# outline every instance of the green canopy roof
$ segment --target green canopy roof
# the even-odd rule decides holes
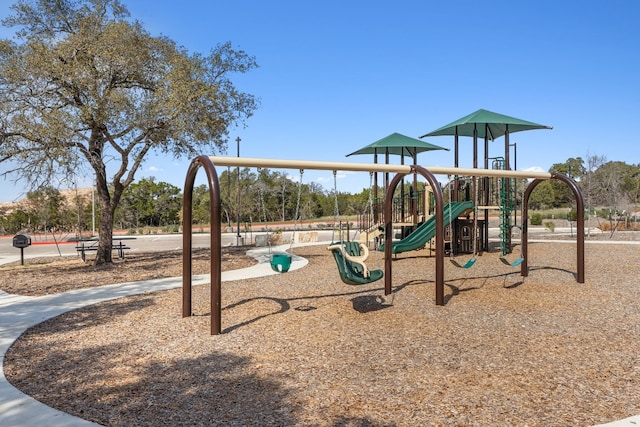
[[[508,133],[537,129],[552,129],[552,127],[531,122],[481,109],[477,111],[420,137],[421,138],[431,136],[456,135],[456,127],[458,136],[473,136],[474,127],[477,127],[477,134],[478,138],[484,138],[486,134],[490,140],[494,140]]]
[[[348,156],[363,154],[385,154],[388,152],[389,154],[410,156],[412,157],[416,155],[420,152],[436,150],[444,150],[449,151],[449,149],[435,145],[397,133],[393,133],[393,134],[374,142],[358,150],[347,155]]]

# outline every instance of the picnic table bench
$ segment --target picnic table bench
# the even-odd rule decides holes
[[[98,247],[98,238],[92,238],[90,239],[85,239],[79,240],[75,248],[80,255],[83,261],[86,261],[86,252],[97,251]],[[125,259],[125,251],[131,249],[130,247],[123,243],[123,240],[134,240],[136,237],[121,237],[117,238],[112,238],[112,251],[118,251],[118,259]]]

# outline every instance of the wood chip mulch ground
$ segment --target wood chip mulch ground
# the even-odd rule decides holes
[[[223,335],[210,336],[208,285],[194,287],[194,317],[181,318],[181,289],[123,298],[72,311],[30,329],[8,350],[4,367],[7,378],[20,389],[48,405],[101,424],[111,426],[309,425],[316,426],[518,425],[523,426],[588,426],[640,414],[640,246],[613,244],[586,244],[586,284],[575,282],[575,242],[529,244],[529,277],[520,277],[519,270],[500,263],[497,253],[484,253],[470,270],[446,264],[446,306],[434,305],[434,259],[423,250],[399,255],[393,263],[393,294],[384,297],[382,281],[357,288],[340,283],[335,263],[324,245],[295,248],[294,253],[309,259],[309,266],[282,275],[223,283]],[[368,262],[371,269],[382,268],[383,260],[373,252]]]
[[[129,254],[125,259],[114,258],[111,264],[94,266],[89,256],[86,263],[78,257],[51,257],[31,259],[27,260],[24,266],[17,262],[0,266],[0,290],[16,295],[39,296],[64,292],[69,290],[86,288],[109,284],[139,281],[182,276],[182,251],[177,251]],[[227,271],[248,267],[257,263],[255,259],[245,255],[247,247],[224,247],[222,251],[222,270]],[[210,250],[201,248],[193,250],[193,274],[208,274],[210,270]]]

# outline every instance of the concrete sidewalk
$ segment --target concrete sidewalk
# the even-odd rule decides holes
[[[105,301],[128,296],[177,288],[182,286],[182,277],[108,285],[99,287],[75,290],[58,294],[35,297],[19,296],[0,291],[0,426],[43,427],[96,426],[96,424],[57,410],[43,404],[18,390],[7,381],[3,370],[5,354],[11,345],[29,328],[51,318],[71,310]],[[258,260],[258,264],[244,269],[222,272],[222,281],[230,281],[279,274],[272,270],[270,264],[270,253],[268,248],[259,248],[246,253]],[[306,259],[293,255],[290,271],[304,267],[308,263]],[[193,276],[193,286],[211,282],[208,275]],[[273,248],[273,253],[283,253],[289,248],[289,244]]]

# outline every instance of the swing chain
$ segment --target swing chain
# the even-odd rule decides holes
[[[374,216],[373,199],[373,189],[374,181],[373,183],[374,172],[370,172],[369,195],[369,204],[371,219],[375,226],[374,220],[375,220]],[[380,251],[378,251],[380,245],[380,238],[376,235],[374,244],[374,248],[377,254],[378,266],[379,268],[381,264]]]
[[[332,229],[332,241],[336,241],[335,238],[335,234],[336,224],[338,223],[340,214],[339,209],[338,193],[337,186],[337,170],[333,170],[333,178],[334,186],[333,190],[334,196],[334,225]],[[339,225],[339,233],[340,235],[338,240],[342,241],[342,231]]]
[[[263,221],[265,223],[267,222],[266,205],[265,207],[264,198],[264,192],[263,185],[260,179],[261,175],[261,172],[262,168],[257,168],[259,183],[258,181],[259,198],[260,210],[262,211]]]
[[[290,251],[294,242],[297,229],[301,198],[302,189],[302,185],[304,170],[300,168],[300,174],[298,183],[298,187],[296,207],[294,221],[293,233],[291,238]]]
[[[373,177],[374,172],[369,172],[370,176],[369,189],[369,194],[368,201],[372,223],[374,223],[375,218],[374,218],[373,197]]]
[[[295,220],[297,222],[299,214],[300,208],[301,197],[302,189],[302,185],[304,170],[300,168],[300,175],[298,185],[297,201],[296,205]]]

